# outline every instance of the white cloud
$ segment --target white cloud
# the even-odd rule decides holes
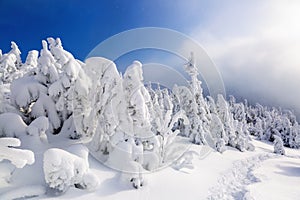
[[[191,35],[202,44],[207,51],[209,55],[217,65],[223,76],[226,87],[237,94],[255,101],[266,103],[273,105],[281,105],[288,108],[294,108],[298,115],[300,116],[300,47],[300,1],[254,1],[250,6],[243,3],[245,1],[238,1],[234,6],[229,4],[224,4],[222,8],[217,8],[211,13],[219,13],[210,16],[205,25],[197,28],[193,31]]]

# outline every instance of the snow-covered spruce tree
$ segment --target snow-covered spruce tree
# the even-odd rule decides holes
[[[297,124],[299,123],[296,123],[291,127],[290,131],[292,132],[290,132],[289,143],[289,147],[294,148],[300,148],[300,125]]]
[[[160,96],[157,99],[158,105],[154,106],[149,93],[144,86],[143,81],[142,71],[142,67],[141,63],[135,61],[132,65],[128,67],[124,75],[123,85],[125,92],[125,98],[128,102],[127,106],[129,115],[132,121],[133,126],[133,132],[135,140],[136,145],[138,146],[142,143],[142,153],[137,160],[141,163],[144,168],[148,170],[153,170],[158,168],[162,159],[159,153],[160,152],[159,148],[163,145],[159,139],[160,136],[156,134],[159,127],[157,124],[154,128],[154,133],[152,128],[153,122],[151,123],[152,120],[156,120],[154,116],[149,115],[157,113],[162,116],[166,110],[172,109],[172,105],[169,99],[166,97],[167,93],[164,94],[160,91],[155,94]],[[139,153],[133,153],[137,156]],[[133,147],[137,150],[139,148]]]
[[[274,121],[274,125],[273,129],[276,129],[276,131],[282,139],[284,144],[287,145],[288,145],[290,137],[291,129],[291,124],[289,120],[286,116],[283,115],[279,115],[275,117]],[[273,130],[273,134],[275,134],[275,130]]]
[[[229,98],[229,102],[228,100],[230,112],[232,113],[234,121],[235,120],[237,120],[243,123],[246,123],[246,112],[245,107],[243,103],[236,103],[236,101],[234,97],[235,96],[230,95]]]
[[[15,42],[11,42],[11,47],[12,49],[7,53],[2,55],[2,51],[1,50],[0,65],[0,83],[11,83],[12,81],[13,80],[19,76],[16,75],[18,71],[22,64],[21,58],[20,56],[21,52]]]
[[[223,152],[226,150],[226,146],[225,148],[226,143],[224,139],[222,138],[226,138],[225,133],[224,127],[221,120],[217,114],[213,113],[211,115],[210,132],[213,136],[213,137],[215,144],[215,148],[217,151],[222,153]]]
[[[10,102],[10,93],[9,84],[0,84],[0,114],[8,112],[18,113],[18,110],[14,109],[16,108],[12,106]]]
[[[233,126],[232,125],[233,120],[232,116],[229,111],[229,108],[228,104],[224,98],[223,95],[219,94],[217,97],[216,108],[216,113],[219,117],[224,127],[225,134],[222,137],[224,141],[226,144],[229,143],[229,135],[231,135],[234,130]]]
[[[124,107],[116,112],[115,117],[118,121],[117,131],[112,137],[111,143],[112,147],[111,153],[109,155],[106,163],[111,167],[121,170],[123,179],[127,183],[131,181],[133,186],[137,189],[143,185],[143,180],[142,173],[143,167],[147,168],[148,164],[147,159],[144,159],[144,155],[145,146],[150,143],[154,135],[151,130],[151,126],[149,109],[152,102],[148,92],[143,84],[142,65],[139,61],[134,61],[126,70],[122,82],[122,91],[120,91],[119,107]],[[159,162],[157,157],[153,157],[152,162]]]
[[[228,145],[235,148],[239,149],[241,151],[250,150],[254,150],[254,146],[250,143],[250,138],[248,129],[249,129],[248,125],[246,122],[246,116],[245,112],[244,105],[240,103],[236,103],[234,97],[231,96],[229,102],[226,102],[222,95],[218,95],[217,106],[217,112],[221,119],[224,125],[224,129],[228,137]]]
[[[184,86],[177,86],[175,85],[172,91],[172,92],[180,102],[180,109],[184,111],[186,115],[189,120],[189,124],[188,125],[184,125],[182,120],[178,120],[179,131],[180,129],[180,135],[187,137],[190,137],[191,141],[198,144],[205,144],[204,134],[203,127],[201,127],[202,123],[198,115],[197,116],[198,110],[197,105],[192,94],[188,88]]]
[[[201,82],[198,78],[198,73],[199,75],[198,69],[196,65],[193,53],[192,51],[189,59],[187,64],[183,67],[187,73],[191,78],[189,86],[189,89],[193,98],[192,98],[190,103],[194,107],[194,111],[195,110],[193,115],[190,119],[191,122],[189,126],[190,130],[189,136],[192,142],[196,144],[208,144],[205,140],[205,135],[207,135],[208,134],[210,114],[208,105],[203,96],[203,91],[201,86]]]
[[[191,78],[189,87],[191,92],[194,97],[196,103],[198,107],[198,109],[203,108],[207,109],[207,105],[205,100],[203,96],[203,90],[201,86],[202,82],[198,79],[198,75],[199,75],[198,69],[196,66],[195,59],[193,53],[192,51],[189,59],[187,64],[184,67],[185,70]]]
[[[257,118],[254,126],[252,130],[250,131],[253,132],[253,135],[258,136],[256,137],[260,140],[264,140],[264,136],[263,121],[259,118]]]
[[[143,83],[142,64],[138,61],[134,61],[133,64],[128,67],[125,72],[123,80],[123,83],[125,98],[127,101],[127,106],[130,117],[132,121],[132,129],[134,136],[143,137],[143,135],[148,136],[147,134],[152,134],[150,124],[150,116],[149,111],[148,104],[151,104],[150,96]]]
[[[183,110],[179,110],[178,112],[173,113],[173,104],[167,88],[161,90],[159,86],[152,97],[153,109],[153,117],[152,115],[153,123],[153,129],[155,132],[154,140],[156,140],[159,142],[152,142],[152,149],[146,148],[147,150],[157,154],[160,159],[160,164],[166,163],[169,159],[174,153],[171,146],[174,141],[176,137],[181,131],[176,128],[180,128],[175,124],[179,122],[179,118],[183,126],[188,126],[189,121],[185,114]],[[150,168],[149,170],[154,170]]]
[[[95,126],[94,125],[95,120],[93,120],[95,112],[92,109],[93,106],[89,95],[93,95],[91,91],[91,81],[84,70],[85,65],[81,62],[75,59],[72,54],[63,49],[60,39],[58,37],[55,42],[52,38],[47,38],[51,48],[50,49],[56,61],[56,69],[59,73],[59,79],[56,80],[56,72],[54,68],[53,73],[53,77],[51,77],[51,68],[49,68],[50,76],[49,78],[55,80],[49,87],[48,92],[51,97],[55,101],[59,116],[62,122],[64,122],[61,128],[61,133],[64,133],[65,137],[73,139],[85,139],[89,140],[93,135]],[[76,123],[76,129],[74,123],[74,119]]]
[[[86,104],[87,100],[86,101],[89,86],[90,86],[88,78],[83,71],[79,62],[68,52],[63,49],[59,39],[57,44],[51,44],[51,52],[48,48],[48,45],[46,41],[42,41],[43,48],[38,59],[38,63],[34,73],[30,73],[12,82],[11,87],[11,103],[19,110],[20,110],[28,123],[40,116],[46,116],[49,120],[49,128],[47,132],[49,135],[63,133],[65,137],[75,139],[81,138],[83,133],[77,133],[73,123],[73,111],[79,107],[79,110],[85,113],[87,108]],[[34,68],[35,61],[28,58],[27,60]]]
[[[23,74],[30,73],[35,73],[35,69],[36,69],[38,64],[38,60],[39,52],[36,50],[33,50],[29,51],[27,56],[26,59],[25,63],[22,65],[21,70],[25,71],[24,72]]]
[[[235,99],[231,98],[229,102],[230,104],[231,111],[233,114],[234,118],[239,120],[243,118],[243,114],[242,110],[245,110],[245,122],[243,122],[245,129],[247,126],[247,129],[251,135],[257,136],[257,138],[261,140],[274,141],[274,135],[280,136],[283,142],[284,146],[288,146],[294,148],[299,148],[299,126],[296,120],[296,116],[291,111],[287,110],[283,110],[280,108],[273,108],[265,107],[257,103],[255,106],[249,106],[247,101],[241,106],[236,103]],[[241,113],[237,115],[236,113]],[[237,117],[241,115],[242,117]]]
[[[124,118],[121,122],[119,113],[126,113],[126,106],[125,106],[122,83],[122,78],[118,72],[115,64],[111,61],[104,58],[90,58],[86,60],[85,71],[92,80],[92,85],[91,90],[95,96],[91,98],[94,106],[93,109],[95,113],[95,117],[97,120],[96,129],[92,140],[88,145],[88,147],[93,156],[100,160],[104,161],[106,160],[105,156],[109,155],[112,149],[112,138],[115,134],[120,123],[125,123]]]
[[[277,135],[273,135],[274,139],[274,153],[282,155],[285,155],[285,150],[283,144],[282,138],[281,137]]]
[[[245,129],[244,131],[243,126],[244,124],[243,124],[237,120],[234,121],[235,137],[231,145],[229,145],[238,149],[243,152],[244,150],[245,152],[248,148],[248,137],[245,133]]]
[[[122,175],[123,179],[127,184],[131,182],[134,187],[138,188],[142,186],[143,180],[141,172],[143,169],[142,165],[144,165],[143,152],[144,151],[143,142],[152,137],[149,109],[151,103],[149,94],[143,84],[142,70],[142,66],[140,62],[134,61],[127,69],[124,75],[123,79],[119,74],[114,63],[108,60],[100,58],[91,58],[87,60],[87,74],[93,77],[93,85],[92,89],[97,92],[93,100],[94,109],[96,113],[97,123],[97,128],[92,140],[88,145],[93,156],[100,161],[105,163],[111,167],[122,171]]]

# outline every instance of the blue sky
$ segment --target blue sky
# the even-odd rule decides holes
[[[163,1],[159,0],[139,0],[135,1],[123,0],[102,1],[96,0],[34,0],[0,0],[0,43],[3,50],[8,50],[10,41],[15,40],[23,52],[27,52],[30,49],[39,49],[41,45],[41,40],[49,36],[57,37],[61,37],[65,47],[73,53],[78,59],[84,59],[88,52],[100,42],[109,37],[123,31],[134,28],[148,26],[155,26],[169,28],[184,32],[188,32],[195,24],[199,24],[200,20],[194,20],[204,15],[206,10],[199,5],[199,9],[192,11],[186,9],[186,1],[170,0]]]
[[[120,32],[134,28],[151,26],[169,28],[179,31],[193,38],[201,44],[215,63],[222,75],[228,95],[233,94],[241,98],[246,98],[253,102],[259,102],[270,105],[281,106],[294,109],[300,118],[300,61],[299,57],[300,47],[300,1],[296,0],[285,1],[281,0],[197,0],[113,0],[109,1],[91,0],[25,0],[0,0],[0,48],[5,52],[9,51],[11,39],[17,42],[22,52],[23,61],[29,49],[41,49],[41,40],[51,36],[61,38],[65,48],[73,53],[76,58],[83,60],[94,47],[104,40]]]

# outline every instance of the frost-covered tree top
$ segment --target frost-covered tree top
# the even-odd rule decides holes
[[[197,76],[199,74],[198,69],[196,66],[195,60],[193,52],[191,52],[190,57],[188,60],[187,64],[185,64],[184,68],[187,73],[192,77],[193,76]]]

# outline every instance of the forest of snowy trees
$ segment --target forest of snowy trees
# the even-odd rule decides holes
[[[47,41],[43,40],[40,52],[33,50],[28,53],[26,61],[22,62],[19,49],[16,43],[11,42],[11,51],[4,54],[0,51],[0,161],[8,160],[19,169],[12,168],[5,179],[9,182],[15,171],[24,168],[36,167],[33,162],[43,162],[42,170],[45,183],[56,193],[64,192],[70,187],[91,190],[95,189],[101,177],[96,177],[89,169],[88,154],[108,166],[121,172],[123,181],[137,188],[144,186],[143,172],[156,170],[161,167],[174,161],[178,156],[173,145],[185,139],[197,145],[207,145],[221,153],[232,147],[242,151],[253,151],[254,147],[251,143],[252,138],[274,142],[274,153],[284,154],[284,147],[300,148],[300,127],[293,112],[276,108],[270,108],[259,104],[249,105],[247,101],[237,103],[233,95],[227,98],[220,95],[215,99],[209,96],[203,96],[201,82],[198,78],[198,69],[195,64],[192,57],[184,67],[186,73],[190,76],[189,87],[176,85],[172,88],[166,88],[155,83],[143,83],[142,63],[134,60],[123,75],[119,73],[116,66],[112,61],[99,57],[89,58],[84,62],[75,59],[72,54],[64,49],[60,39],[47,38]]]

